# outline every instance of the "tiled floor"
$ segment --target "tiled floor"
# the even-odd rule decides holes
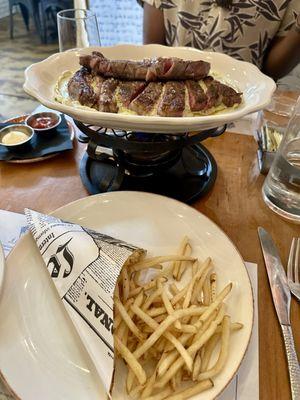
[[[0,22],[0,120],[27,113],[31,111],[39,104],[24,92],[22,85],[24,80],[24,71],[27,66],[33,63],[41,60],[58,50],[57,44],[41,45],[39,38],[32,28],[28,33],[24,26],[22,19],[19,14],[15,14],[15,37],[12,41],[9,37],[9,33],[8,18],[1,19]]]

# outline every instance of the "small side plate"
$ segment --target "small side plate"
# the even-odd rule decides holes
[[[33,158],[29,159],[14,159],[6,162],[13,163],[23,164],[28,163],[33,163],[42,161],[55,157],[61,153],[52,153],[54,154],[49,154],[42,157]],[[29,114],[25,114],[27,115],[24,115],[9,119],[3,122],[8,123],[24,123]],[[70,136],[72,142],[75,136],[75,129],[73,125],[68,121],[67,122],[69,128]]]

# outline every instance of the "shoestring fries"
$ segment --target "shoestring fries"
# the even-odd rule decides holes
[[[232,283],[219,290],[217,273],[213,271],[212,260],[208,258],[202,262],[194,257],[189,239],[185,236],[179,246],[176,254],[145,259],[123,269],[119,278],[114,297],[115,308],[114,325],[115,353],[124,360],[128,368],[126,383],[126,391],[133,399],[156,400],[181,400],[189,398],[213,387],[213,379],[226,367],[229,351],[230,336],[242,328],[242,324],[231,321],[230,316],[226,314],[226,299],[232,289]]]

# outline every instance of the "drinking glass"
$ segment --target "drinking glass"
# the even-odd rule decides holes
[[[290,120],[288,124],[275,158],[265,181],[262,190],[264,200],[271,209],[288,220],[300,223],[300,98],[299,96]]]
[[[66,9],[68,10],[63,10],[57,13],[58,36],[59,40],[59,50],[62,52],[70,49],[96,46],[100,46],[100,39],[98,25],[96,15],[89,10],[83,9]]]

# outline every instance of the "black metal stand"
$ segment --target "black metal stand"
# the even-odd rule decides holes
[[[226,125],[220,128],[207,130],[194,134],[169,135],[148,133],[132,132],[87,126],[80,122],[74,121],[80,130],[89,137],[87,152],[83,157],[80,166],[80,173],[82,181],[89,193],[93,194],[119,190],[134,190],[158,193],[189,203],[204,195],[213,187],[217,174],[217,166],[213,157],[205,147],[199,144],[204,139],[221,135],[225,131]]]

